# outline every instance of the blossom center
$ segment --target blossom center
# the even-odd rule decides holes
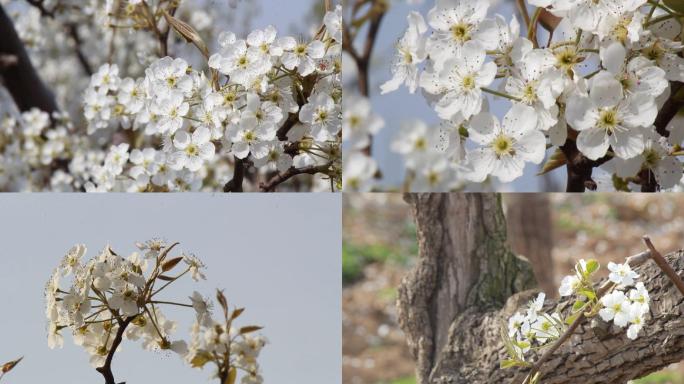
[[[185,151],[188,156],[195,156],[198,154],[199,150],[196,144],[189,144]]]
[[[650,168],[656,167],[659,162],[660,162],[661,158],[660,154],[655,150],[651,148],[644,150],[643,156],[645,165]]]
[[[470,40],[470,32],[471,26],[465,23],[461,22],[454,25],[450,28],[453,40],[454,40],[460,43],[463,43]]]
[[[513,146],[513,139],[503,134],[499,134],[493,141],[491,145],[494,152],[498,159],[507,155],[515,155],[515,150]]]
[[[599,117],[598,122],[598,126],[603,129],[604,129],[610,133],[614,132],[615,128],[617,127],[620,122],[618,118],[617,111],[614,109],[606,109],[601,111]]]
[[[425,138],[423,138],[421,137],[416,140],[414,144],[414,148],[417,150],[421,150],[421,151],[426,149],[427,145]]]
[[[472,75],[473,74],[465,76],[462,80],[462,87],[466,90],[470,90],[474,89],[476,84],[474,76]]]

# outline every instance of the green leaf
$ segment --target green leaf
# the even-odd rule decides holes
[[[591,290],[585,289],[583,289],[578,292],[578,293],[588,298],[588,299],[593,300],[596,298],[596,294]]]
[[[599,269],[600,265],[598,261],[594,259],[591,259],[586,262],[586,270],[589,274],[593,273]]]
[[[571,325],[581,314],[581,312],[577,312],[579,313],[575,313],[570,316],[565,320],[566,324]]]
[[[578,300],[573,304],[572,311],[574,313],[580,311],[585,305],[586,304],[584,301]]]
[[[541,376],[541,373],[539,372],[537,372],[534,376],[529,382],[529,384],[534,384],[538,383]]]
[[[511,359],[507,359],[500,362],[500,367],[501,369],[505,369],[513,367],[518,366],[520,365],[518,361],[518,360]]]

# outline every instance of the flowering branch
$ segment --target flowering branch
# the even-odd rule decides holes
[[[213,333],[217,329],[211,318],[211,303],[195,291],[190,298],[191,304],[156,298],[166,287],[189,273],[194,280],[204,279],[202,262],[194,256],[184,254],[177,257],[169,257],[170,253],[179,243],[168,245],[158,240],[152,240],[136,246],[145,254],[133,253],[127,258],[120,257],[108,246],[100,255],[84,263],[80,262],[86,251],[84,245],[76,245],[69,251],[51,277],[46,288],[47,314],[49,322],[48,345],[52,348],[62,346],[63,340],[60,332],[67,327],[72,330],[75,343],[84,347],[90,354],[90,362],[103,377],[106,384],[116,384],[112,367],[113,358],[124,338],[131,340],[141,340],[145,349],[172,350],[194,367],[201,367],[205,363],[197,360],[203,349],[211,347],[210,353],[219,352],[222,357],[217,361],[221,384],[226,383],[224,371],[236,375],[238,367],[246,372],[242,383],[261,383],[256,356],[265,343],[265,339],[246,335],[262,328],[253,326],[243,327],[236,331],[231,328],[232,322],[242,313],[242,309],[233,311],[224,329],[225,335],[206,345],[201,340],[210,340],[200,334],[202,326]],[[175,323],[165,318],[160,309],[162,305],[194,309],[198,318],[192,329],[193,338],[189,344],[183,340],[170,341],[170,335],[175,328]],[[60,278],[73,275],[72,285],[67,289],[60,289]],[[169,275],[182,261],[187,267],[174,277]],[[221,292],[219,300],[227,317],[229,312],[225,298]],[[235,356],[231,344],[239,352],[239,356]],[[154,266],[147,275],[147,268],[150,263]],[[164,283],[155,290],[156,283]]]

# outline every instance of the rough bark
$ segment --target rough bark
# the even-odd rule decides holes
[[[54,96],[50,89],[43,83],[32,64],[23,44],[19,38],[12,22],[1,5],[0,8],[0,52],[0,56],[16,57],[14,65],[0,66],[0,77],[12,96],[19,110],[25,111],[35,107],[50,114],[58,109]]]
[[[544,194],[518,193],[512,193],[505,196],[508,242],[513,252],[526,258],[530,261],[540,288],[550,297],[555,297],[557,291],[553,273],[554,269],[552,255],[552,248],[553,236],[551,214],[551,207],[548,195]]]
[[[530,288],[534,283],[533,273],[528,264],[508,250],[506,244],[506,226],[499,198],[493,194],[408,194],[405,199],[410,203],[416,223],[420,257],[415,269],[404,279],[399,289],[398,311],[400,324],[406,335],[410,349],[417,362],[417,377],[420,383],[427,383],[431,370],[441,358],[441,352],[447,344],[449,337],[449,327],[458,315],[470,308],[500,308],[511,294]]]
[[[400,324],[406,334],[409,346],[417,361],[417,377],[420,384],[507,383],[520,382],[527,372],[519,368],[501,370],[498,363],[507,356],[499,335],[501,327],[514,312],[523,310],[536,292],[532,290],[522,291],[529,286],[529,266],[506,250],[503,218],[495,197],[491,195],[456,194],[450,195],[408,195],[416,218],[420,255],[417,265],[401,284],[398,301]],[[684,358],[684,297],[655,263],[650,259],[635,269],[651,294],[651,311],[638,338],[633,341],[626,338],[626,330],[613,327],[596,318],[584,322],[566,344],[562,345],[542,368],[542,384],[576,383],[623,383],[655,371]],[[680,276],[684,276],[684,250],[665,256],[668,262]],[[545,311],[556,310],[567,316],[573,302],[546,300]],[[533,362],[540,356],[532,354],[529,360]]]

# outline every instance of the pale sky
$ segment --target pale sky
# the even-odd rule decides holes
[[[246,323],[264,325],[263,333],[270,341],[260,359],[266,384],[341,384],[341,195],[325,194],[216,195],[202,194],[137,195],[131,194],[89,195],[41,194],[1,194],[0,198],[1,232],[0,301],[3,310],[0,319],[0,363],[25,355],[24,361],[4,378],[7,383],[48,383],[90,384],[103,382],[101,376],[89,365],[87,353],[66,334],[63,350],[48,350],[45,327],[43,288],[53,269],[73,243],[84,243],[89,248],[85,258],[93,257],[108,243],[118,254],[127,255],[135,250],[134,242],[156,237],[182,242],[178,250],[192,252],[206,263],[207,281],[196,283],[189,278],[178,281],[167,289],[165,299],[185,300],[194,290],[213,297],[216,288],[224,288],[230,304],[247,307],[242,319]],[[116,379],[128,383],[209,383],[210,370],[195,370],[184,364],[178,356],[142,350],[139,343],[124,340],[123,349],[115,357],[113,367]],[[192,309],[167,307],[165,314],[178,322],[178,335],[186,335],[194,316]]]

